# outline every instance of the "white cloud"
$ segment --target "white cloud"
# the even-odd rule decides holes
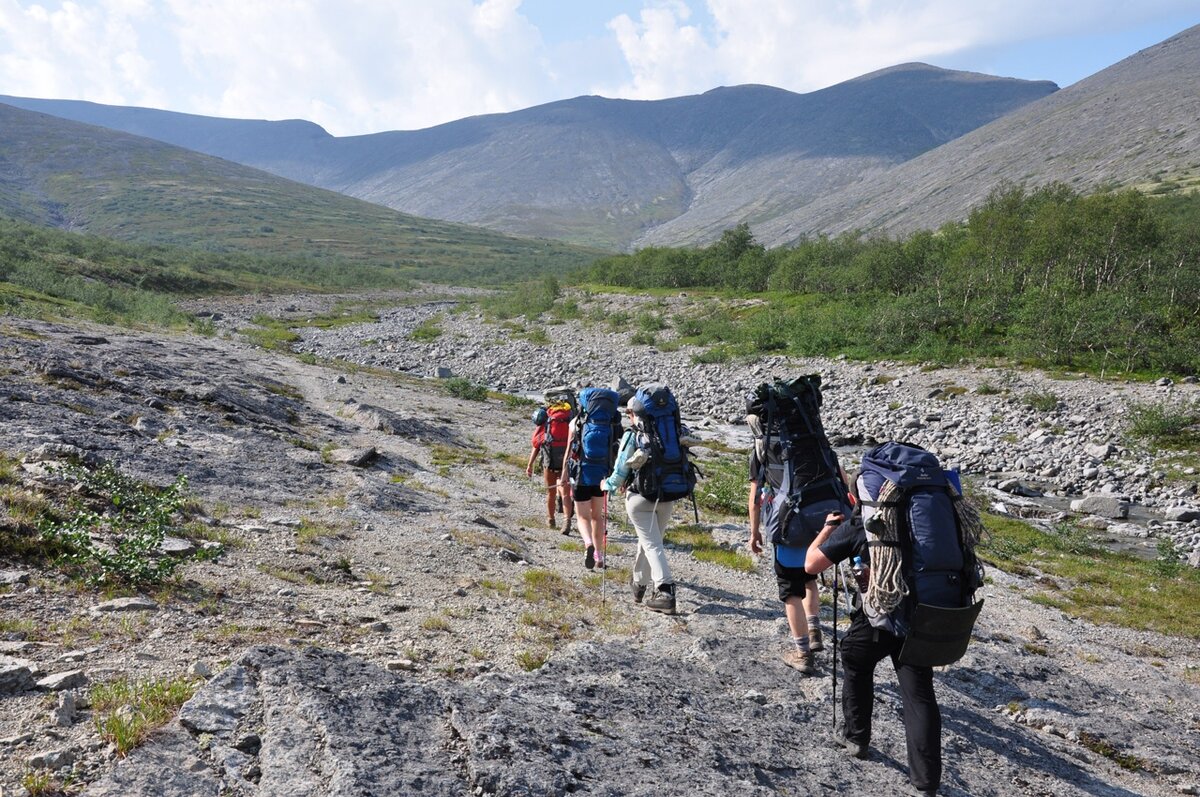
[[[808,91],[906,60],[942,61],[975,49],[1066,33],[1111,31],[1168,13],[1186,14],[1195,0],[1143,0],[1139,4],[1067,0],[1049,4],[1032,0],[653,0],[605,0],[615,9],[607,26],[575,41],[545,37],[529,19],[538,5],[524,0],[0,0],[0,93],[142,105],[199,113],[256,118],[308,118],[339,134],[419,128],[474,114],[509,111],[587,92],[650,99],[703,91],[717,85],[755,82]]]
[[[1137,4],[1068,0],[1052,3],[1030,0],[904,0],[720,0],[672,1],[647,5],[636,23],[627,15],[620,15],[610,23],[632,75],[627,82],[606,87],[609,94],[632,98],[648,98],[703,91],[717,84],[765,83],[797,91],[811,91],[881,68],[911,61],[936,62],[946,56],[974,49],[1073,33],[1119,31],[1122,27],[1173,13],[1186,13],[1193,4],[1185,0],[1146,0]],[[706,8],[712,23],[702,28],[691,21],[693,10]]]

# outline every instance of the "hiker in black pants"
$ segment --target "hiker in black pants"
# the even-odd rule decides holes
[[[898,656],[905,639],[872,626],[861,608],[854,612],[850,627],[840,644],[845,686],[842,696],[842,705],[845,723],[841,744],[856,758],[866,758],[871,735],[871,724],[874,696],[874,669],[883,658],[890,656],[899,681],[907,745],[907,755],[910,782],[920,794],[935,795],[939,786],[942,772],[940,712],[933,689],[933,668],[901,664]],[[805,566],[808,573],[815,575],[844,560],[856,556],[869,565],[867,538],[860,511],[856,510],[848,520],[839,514],[831,514],[807,552]]]

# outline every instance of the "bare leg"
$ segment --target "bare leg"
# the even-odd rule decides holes
[[[803,599],[798,596],[789,596],[785,603],[785,613],[792,638],[808,637],[809,632],[804,602],[807,598],[807,594]]]

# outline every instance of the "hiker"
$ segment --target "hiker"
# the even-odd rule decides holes
[[[579,412],[570,426],[567,444],[567,466],[560,475],[559,484],[565,489],[569,483],[574,502],[580,535],[585,548],[584,566],[588,569],[605,568],[605,550],[607,511],[607,497],[600,485],[609,475],[612,468],[614,443],[619,437],[618,395],[615,391],[605,388],[586,388],[579,392],[578,405]]]
[[[549,528],[557,528],[556,509],[564,514],[563,535],[570,535],[574,506],[569,490],[559,486],[566,456],[570,423],[574,410],[573,394],[565,388],[556,388],[546,392],[546,406],[540,407],[534,414],[535,429],[532,434],[531,450],[526,469],[526,477],[532,477],[535,463],[541,458],[543,480],[546,490],[546,506],[547,524]]]
[[[849,507],[843,473],[825,435],[819,415],[821,400],[819,374],[761,384],[747,398],[747,423],[754,437],[749,462],[749,488],[748,503],[751,552],[757,555],[763,552],[763,525],[773,546],[774,569],[779,598],[783,605],[793,645],[782,655],[785,664],[806,676],[816,673],[813,654],[825,650],[819,620],[820,605],[817,578],[805,571],[805,558],[809,545],[829,511],[845,511]]]
[[[844,728],[838,740],[852,757],[867,757],[874,697],[874,669],[883,658],[890,657],[898,677],[905,729],[910,783],[920,794],[936,795],[942,775],[941,719],[933,684],[933,667],[955,662],[965,651],[972,628],[983,602],[973,603],[973,592],[983,581],[973,550],[981,530],[978,515],[961,497],[956,473],[942,470],[932,454],[910,444],[886,443],[865,453],[861,473],[854,479],[854,494],[859,497],[852,514],[830,513],[806,555],[805,571],[814,576],[843,561],[854,557],[861,595],[850,626],[839,644],[845,683],[842,699]],[[911,563],[915,556],[923,563],[918,573]]]
[[[626,512],[637,536],[637,550],[631,573],[631,589],[634,602],[658,613],[676,614],[676,588],[664,546],[664,532],[670,520],[675,501],[690,495],[695,483],[695,475],[688,458],[686,432],[680,421],[677,403],[667,386],[652,384],[640,388],[625,406],[629,427],[622,437],[612,474],[601,485],[607,493],[624,492]]]

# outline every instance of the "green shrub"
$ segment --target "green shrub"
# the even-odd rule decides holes
[[[1060,400],[1058,396],[1050,391],[1033,391],[1023,395],[1021,399],[1022,404],[1030,408],[1040,412],[1050,412],[1057,409]]]
[[[691,359],[693,364],[720,364],[729,362],[732,358],[732,351],[726,346],[714,346],[693,355]]]
[[[1155,446],[1182,449],[1196,448],[1200,443],[1200,405],[1195,404],[1176,409],[1170,408],[1163,404],[1132,404],[1129,408],[1129,436]]]
[[[409,333],[409,338],[414,341],[421,342],[431,342],[439,338],[444,333],[435,317],[424,320]]]
[[[445,390],[452,396],[466,400],[477,401],[485,401],[488,396],[488,388],[484,385],[478,384],[462,377],[452,377],[444,381]]]
[[[61,562],[92,584],[143,587],[157,585],[168,579],[183,560],[179,557],[159,555],[159,548],[187,498],[187,478],[181,475],[167,488],[159,488],[122,474],[110,463],[95,470],[74,466],[64,468],[63,475],[77,484],[80,494],[90,499],[90,505],[81,497],[73,496],[64,514],[46,514],[38,526],[43,538],[62,547]]]
[[[639,345],[654,346],[656,343],[656,338],[653,332],[643,330],[639,330],[632,335],[629,341],[631,345]]]

